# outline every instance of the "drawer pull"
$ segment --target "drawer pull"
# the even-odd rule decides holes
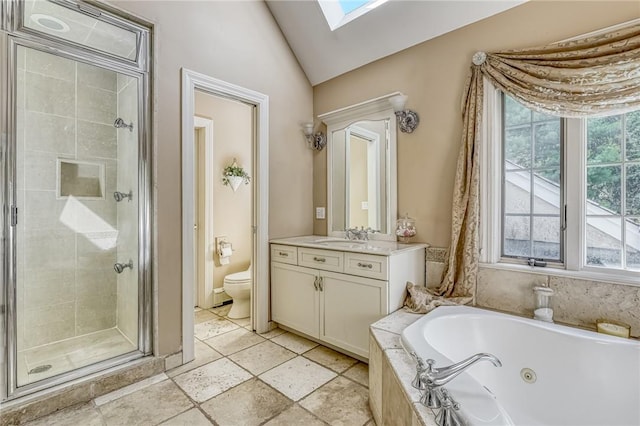
[[[279,252],[279,254],[278,252],[279,256],[286,257],[288,257],[289,254],[285,252]]]
[[[313,257],[313,259],[314,261],[323,263],[326,262],[326,259],[321,257]]]
[[[370,263],[364,263],[358,262],[357,266],[363,268],[367,268],[372,269],[373,267],[374,266]]]
[[[314,287],[317,292],[319,289],[318,278],[320,277],[315,277],[314,280]]]

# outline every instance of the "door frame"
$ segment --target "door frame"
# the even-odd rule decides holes
[[[253,232],[254,236],[251,322],[257,332],[266,332],[270,329],[269,315],[268,223],[269,179],[268,169],[269,161],[269,97],[264,94],[211,77],[182,67],[182,97],[181,101],[182,111],[182,242],[182,359],[184,364],[194,359],[194,317],[193,313],[194,299],[193,291],[194,269],[194,241],[192,220],[194,213],[194,183],[193,179],[194,151],[194,125],[195,89],[211,94],[253,105],[256,111],[254,115],[253,172],[254,189],[253,194]]]
[[[213,175],[214,161],[214,124],[213,120],[206,118],[194,116],[194,130],[201,129],[204,131],[204,190],[205,198],[201,200],[204,204],[204,223],[199,225],[204,225],[204,243],[203,241],[205,259],[198,259],[198,261],[204,261],[204,283],[198,283],[197,287],[197,291],[194,297],[195,304],[200,307],[209,308],[213,306],[213,252],[212,248],[214,244],[213,239],[214,232],[213,211],[214,206],[212,193],[214,177]]]

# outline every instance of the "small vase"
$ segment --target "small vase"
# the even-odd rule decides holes
[[[244,179],[242,177],[238,176],[228,176],[227,179],[228,180],[232,190],[235,192],[242,183]]]

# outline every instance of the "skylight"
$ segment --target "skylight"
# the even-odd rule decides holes
[[[363,15],[388,1],[389,0],[317,0],[320,6],[330,28],[333,31],[342,26]]]

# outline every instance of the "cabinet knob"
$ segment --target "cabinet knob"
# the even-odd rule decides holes
[[[314,261],[323,263],[326,262],[326,259],[321,257],[313,257],[313,259]]]
[[[358,262],[357,266],[363,268],[365,268],[372,269],[373,265],[370,263],[364,263]]]
[[[284,252],[279,252],[278,254],[283,257],[288,257],[288,253]]]

